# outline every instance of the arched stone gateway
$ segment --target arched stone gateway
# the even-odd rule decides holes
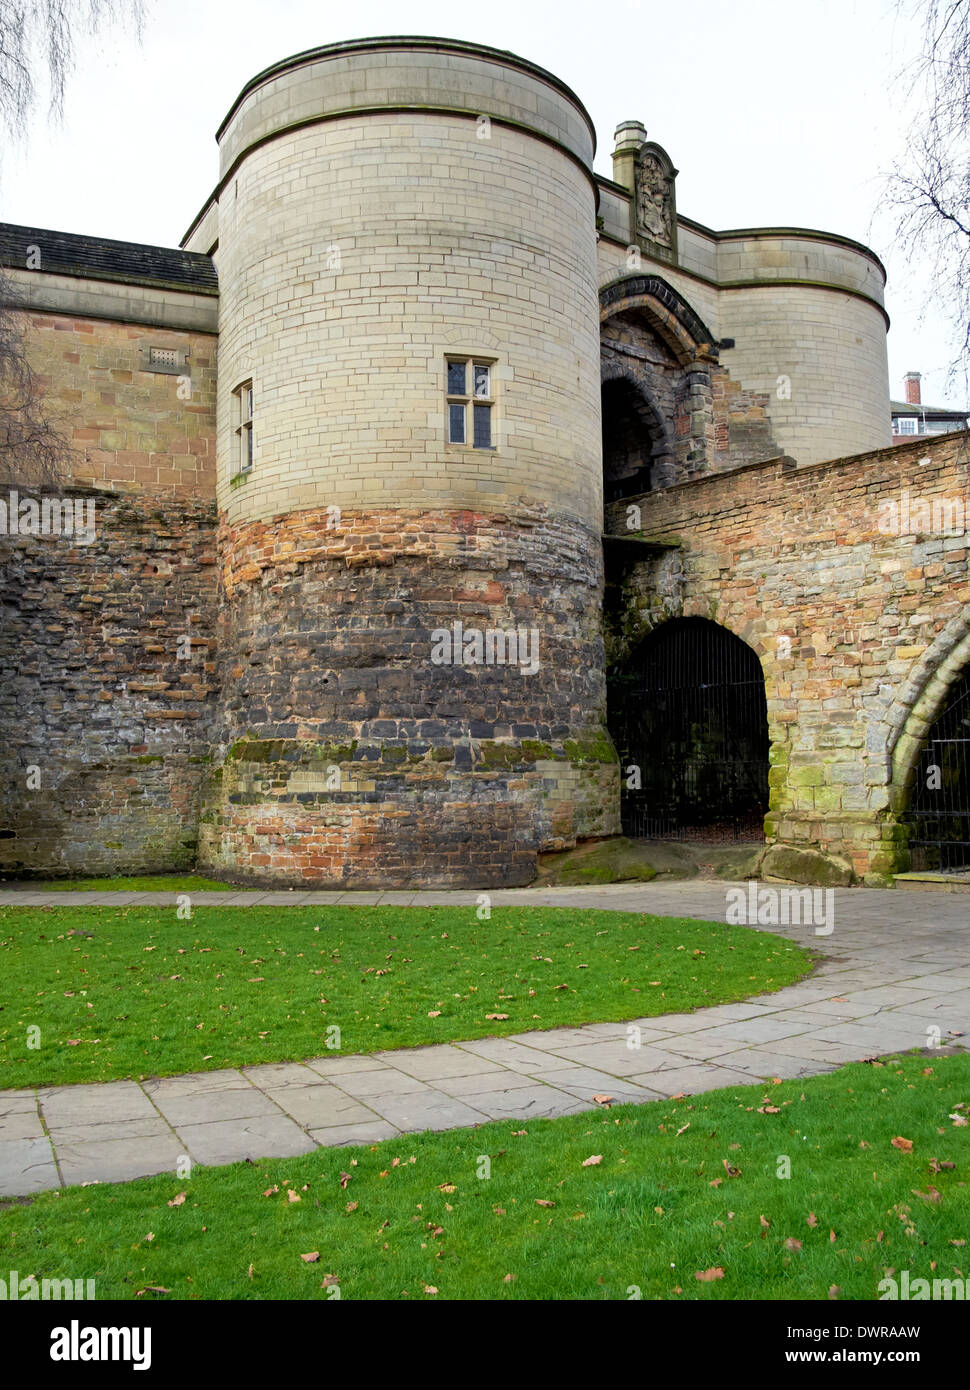
[[[601,360],[604,473],[604,495],[607,502],[668,485],[709,469],[715,448],[711,367],[718,359],[713,334],[686,302],[662,277],[633,275],[601,289]]]
[[[970,609],[964,608],[952,618],[930,645],[903,686],[889,714],[885,756],[892,815],[899,820],[900,840],[898,867],[917,870],[960,869],[970,866]]]
[[[903,822],[907,830],[911,870],[970,871],[970,670],[969,666],[950,691],[945,705],[932,724],[918,756]]]
[[[672,441],[661,412],[643,384],[631,373],[614,363],[604,363],[602,401],[604,500],[610,502],[652,490],[655,476],[662,477],[669,471],[673,461]]]
[[[917,760],[934,722],[957,698],[957,684],[970,663],[970,535],[922,529],[898,521],[907,498],[946,501],[965,497],[970,479],[967,435],[952,435],[805,468],[786,458],[689,481],[607,506],[607,602],[613,625],[607,647],[621,663],[635,635],[674,615],[704,615],[739,634],[758,652],[765,678],[771,747],[770,805],[764,826],[769,849],[766,872],[818,882],[887,884],[909,867],[907,816]],[[639,530],[630,532],[630,514],[639,516]]]
[[[707,473],[774,457],[781,452],[774,439],[766,394],[743,389],[719,360],[720,344],[711,329],[677,289],[660,276],[632,274],[608,284],[600,290],[601,362],[605,490],[606,502],[633,495],[635,478],[641,478],[640,492],[667,487]]]
[[[608,722],[621,762],[621,816],[625,834],[650,838],[763,839],[763,820],[768,808],[769,740],[764,678],[757,653],[727,629],[702,617],[669,620],[647,635],[608,676]]]

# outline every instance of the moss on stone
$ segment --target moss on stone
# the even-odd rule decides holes
[[[335,763],[351,761],[357,746],[357,740],[344,744],[313,740],[277,739],[261,739],[245,736],[231,745],[226,756],[226,761],[265,763],[283,760],[299,761],[301,757]]]
[[[501,743],[494,741],[486,740],[480,742],[478,746],[479,763],[488,769],[497,769],[515,766],[521,757],[518,745]]]
[[[851,863],[840,856],[825,853],[816,849],[774,845],[768,850],[762,863],[764,877],[828,887],[847,886],[854,882],[855,874]]]
[[[575,740],[564,740],[563,747],[567,758],[574,766],[590,763],[615,764],[619,762],[618,755],[606,730],[598,733],[587,735]]]
[[[619,837],[581,846],[576,849],[545,857],[540,872],[541,881],[551,884],[592,884],[631,881],[648,882],[657,877],[657,870],[648,862],[646,847],[624,837]]]

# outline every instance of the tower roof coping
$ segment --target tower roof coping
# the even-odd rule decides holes
[[[364,38],[324,45],[292,55],[273,64],[255,75],[243,86],[216,132],[216,140],[219,141],[245,99],[260,86],[290,70],[322,59],[337,58],[361,52],[399,49],[403,50],[459,53],[529,74],[556,90],[573,104],[589,127],[594,155],[596,150],[596,131],[591,117],[582,101],[568,85],[544,68],[511,52],[485,45],[441,37],[404,35]]]

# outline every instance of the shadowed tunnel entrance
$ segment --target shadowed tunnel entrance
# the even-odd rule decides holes
[[[604,499],[607,503],[644,494],[654,486],[653,469],[656,459],[665,457],[666,449],[663,429],[655,412],[634,382],[623,376],[602,383],[602,422],[604,489]]]
[[[763,819],[768,807],[768,728],[763,674],[756,653],[728,630],[703,618],[671,620],[646,637],[610,676],[608,686],[608,724],[621,761],[621,814],[624,833],[633,837],[688,839],[760,839],[763,835]]]
[[[913,871],[948,871],[970,869],[970,670],[965,670],[952,689],[945,705],[931,727],[919,757],[905,821],[909,829],[909,844]]]

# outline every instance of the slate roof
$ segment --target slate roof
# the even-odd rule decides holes
[[[218,295],[218,280],[215,265],[210,257],[195,252],[9,224],[0,222],[0,266],[28,269],[28,246],[40,247],[40,270],[53,274],[104,280],[156,288],[172,288],[204,294]]]

